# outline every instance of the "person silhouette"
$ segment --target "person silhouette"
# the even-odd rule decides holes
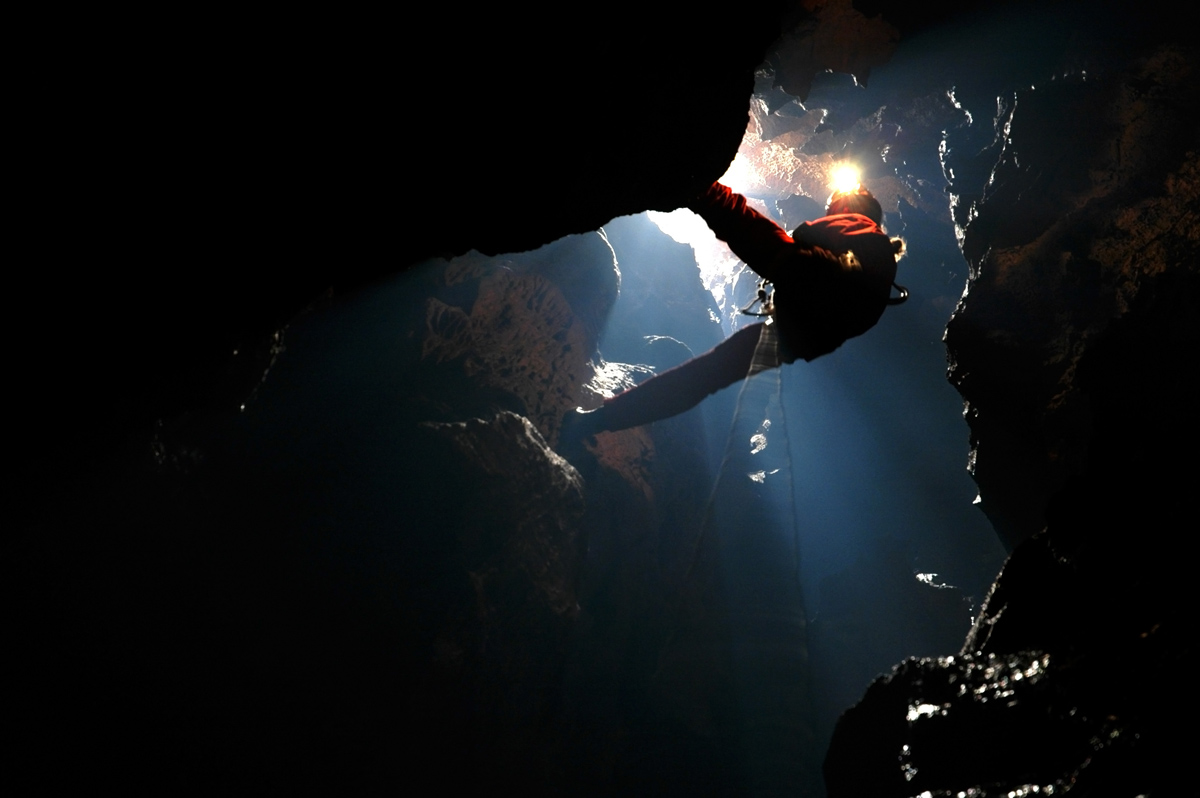
[[[860,187],[833,193],[821,218],[802,224],[791,234],[747,204],[745,197],[715,182],[688,204],[732,251],[775,290],[769,294],[761,283],[759,296],[769,320],[745,326],[711,350],[605,401],[602,407],[592,411],[576,410],[565,418],[559,440],[581,439],[602,431],[617,431],[670,417],[692,408],[707,396],[758,371],[800,359],[810,361],[834,351],[848,339],[863,334],[877,323],[887,306],[905,301],[908,291],[895,284],[898,260],[905,253],[903,240],[887,236],[882,227],[882,207],[869,191]],[[766,357],[760,344],[768,334],[778,338]],[[892,297],[894,286],[900,295]]]

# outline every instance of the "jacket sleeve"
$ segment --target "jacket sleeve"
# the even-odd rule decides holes
[[[774,222],[747,205],[746,199],[720,183],[714,183],[687,206],[702,217],[718,238],[726,242],[737,256],[763,277],[773,280],[773,265],[793,247],[793,239]]]

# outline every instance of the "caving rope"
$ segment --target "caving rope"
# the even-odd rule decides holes
[[[782,414],[782,391],[778,329],[774,317],[773,289],[770,280],[760,279],[757,285],[756,296],[740,310],[740,314],[756,317],[765,317],[746,376],[739,391],[734,414],[723,457],[707,502],[701,527],[684,580],[689,581],[697,564],[705,537],[712,532],[714,506],[721,483],[732,463],[740,455],[740,448],[747,442],[735,433],[740,424],[751,412],[765,420],[768,406],[773,403]],[[799,542],[797,538],[794,542],[795,574],[799,580]],[[777,447],[781,436],[786,436],[784,425],[779,423],[773,431]],[[761,377],[758,382],[750,379],[764,372],[773,370],[773,375]],[[793,506],[791,522],[796,529]],[[786,493],[790,496],[792,492],[789,485]],[[760,380],[770,380],[769,386]],[[790,474],[790,457],[787,467]]]
[[[766,419],[768,407],[773,406],[778,416],[777,425],[771,430],[774,438],[772,445],[788,448],[786,427],[783,416],[780,340],[778,327],[775,322],[774,287],[766,278],[758,280],[755,297],[739,310],[740,314],[765,319],[746,377],[738,396],[733,423],[726,445],[726,452],[718,471],[712,493],[709,498],[701,528],[684,581],[691,580],[705,536],[709,533],[718,489],[727,469],[738,456],[746,442],[736,436],[738,427],[745,427],[743,416],[750,413]],[[788,484],[780,491],[787,497],[793,534],[792,549],[794,576],[799,585],[800,540],[792,487],[790,454],[784,454],[784,462],[788,468],[785,477]],[[907,288],[894,282],[890,286],[897,294],[887,299],[887,306],[903,304],[910,297]],[[862,268],[853,252],[848,251],[838,257],[851,271]],[[750,378],[772,369],[774,375],[754,381]],[[769,420],[760,431],[765,445],[765,427],[770,426]],[[770,379],[770,384],[764,383],[763,379]]]

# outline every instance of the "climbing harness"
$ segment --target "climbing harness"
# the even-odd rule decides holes
[[[754,317],[761,317],[774,316],[775,308],[773,300],[774,290],[771,283],[765,279],[760,279],[757,286],[756,297],[738,311],[742,314]],[[889,296],[886,303],[888,307],[903,304],[909,297],[909,292],[907,288],[897,283],[893,282],[890,287],[897,292],[898,296]],[[753,310],[756,305],[760,305],[762,309],[757,311]],[[852,259],[853,253],[845,253]]]
[[[767,289],[772,285],[767,279],[759,279],[757,287],[756,297],[738,311],[742,314],[755,317],[773,316],[775,311],[773,300],[774,288]],[[761,304],[761,311],[752,310],[753,306]]]

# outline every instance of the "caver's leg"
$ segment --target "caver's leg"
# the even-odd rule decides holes
[[[602,431],[616,431],[650,423],[677,415],[697,405],[709,395],[747,377],[764,324],[758,323],[741,329],[711,350],[648,380],[633,388],[606,401],[602,408],[587,414],[583,423],[589,435]]]

